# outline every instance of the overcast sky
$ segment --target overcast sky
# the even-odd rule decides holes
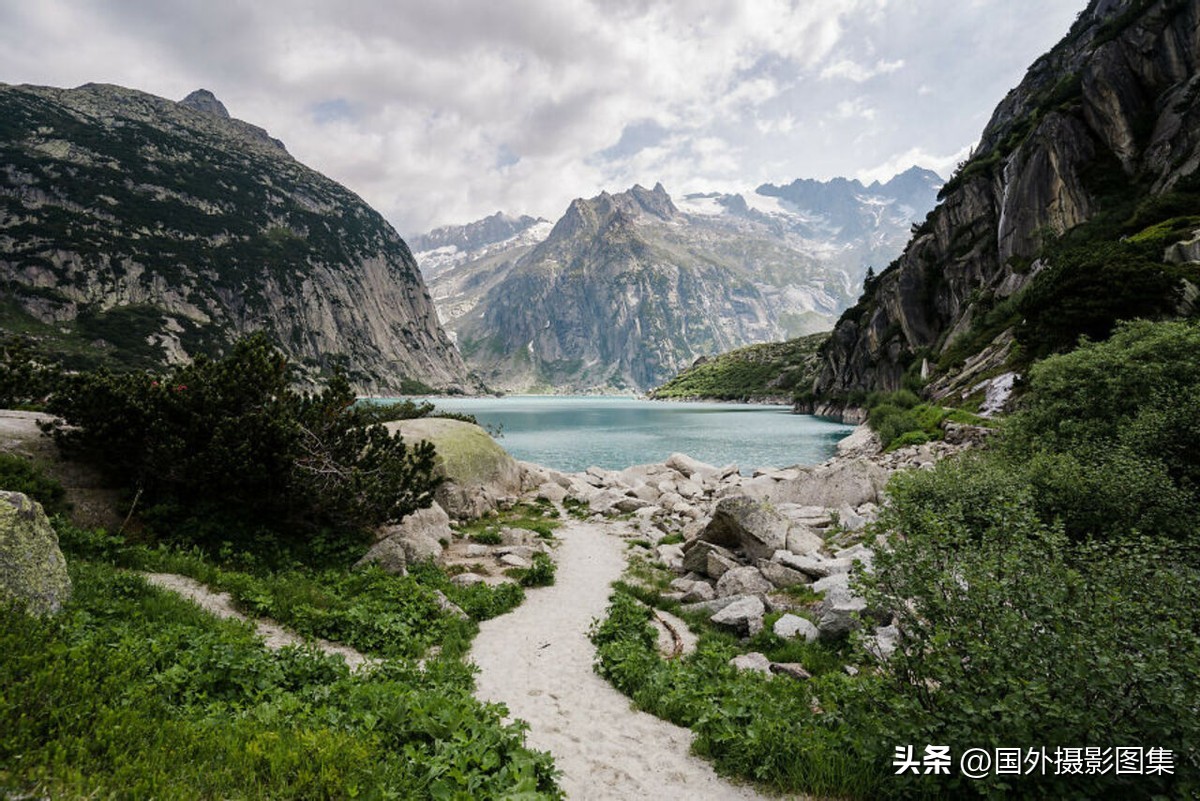
[[[299,159],[357,191],[407,235],[438,225],[471,221],[497,210],[557,218],[572,198],[662,181],[671,193],[752,188],[762,182],[786,183],[798,177],[884,179],[916,163],[947,176],[977,138],[993,108],[1033,61],[1066,33],[1085,0],[442,0],[415,2],[374,0],[0,0],[0,82],[73,86],[88,82],[111,82],[179,100],[198,86],[212,90],[235,116],[269,129]]]

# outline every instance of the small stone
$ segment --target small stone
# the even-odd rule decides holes
[[[769,675],[773,667],[771,662],[764,654],[756,652],[751,652],[734,657],[728,663],[739,671],[754,671]]]
[[[799,663],[770,663],[769,667],[770,673],[787,676],[796,680],[810,680],[813,676]]]
[[[500,561],[504,564],[514,568],[527,569],[532,566],[529,560],[515,554],[510,553],[500,557]]]
[[[455,575],[450,578],[450,582],[456,586],[463,587],[468,587],[485,582],[484,577],[474,573],[467,572]]]
[[[774,624],[773,629],[774,634],[784,639],[794,639],[801,637],[810,642],[816,640],[820,635],[818,628],[810,621],[797,615],[788,613],[781,616]]]

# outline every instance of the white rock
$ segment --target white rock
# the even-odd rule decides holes
[[[766,594],[775,588],[762,574],[756,567],[738,567],[725,571],[716,584],[716,592],[718,596]]]
[[[774,634],[784,639],[793,639],[801,637],[810,642],[816,640],[820,635],[818,628],[810,621],[802,617],[787,612],[777,620],[773,627]]]
[[[511,567],[526,569],[532,566],[529,560],[515,554],[510,553],[499,557],[502,563]]]
[[[770,668],[771,662],[764,654],[756,652],[751,652],[737,656],[730,660],[729,664],[740,671],[751,671],[760,672],[767,675],[771,675]]]

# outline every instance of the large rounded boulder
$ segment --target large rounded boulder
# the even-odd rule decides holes
[[[46,614],[58,612],[71,594],[71,584],[65,560],[59,547],[58,538],[40,504],[21,493],[0,490],[0,600],[15,600],[24,604],[28,611],[35,614]]]
[[[435,495],[438,502],[450,516],[460,519],[474,519],[516,499],[522,491],[522,472],[518,463],[480,426],[447,418],[422,418],[387,423],[387,428],[394,434],[398,433],[410,445],[424,440],[433,443],[437,456],[437,470],[446,480]]]

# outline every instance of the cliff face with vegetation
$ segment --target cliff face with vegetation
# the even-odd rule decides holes
[[[121,87],[91,84],[75,89],[0,85],[0,325],[0,330],[30,334],[71,365],[84,366],[97,360],[127,366],[152,366],[185,361],[196,354],[221,352],[236,336],[265,329],[291,357],[314,374],[342,367],[359,390],[387,391],[424,384],[447,388],[466,384],[466,367],[438,324],[429,296],[408,248],[390,225],[353,193],[296,161],[262,129],[231,118],[217,99],[203,90],[178,103]]]
[[[1023,81],[998,105],[974,152],[941,192],[942,202],[918,228],[900,259],[866,285],[861,301],[842,316],[824,353],[825,367],[814,387],[818,400],[850,400],[866,391],[899,389],[908,375],[929,377],[932,395],[969,397],[984,390],[984,382],[1072,344],[1079,335],[1106,337],[1117,319],[1191,314],[1196,293],[1200,227],[1200,113],[1197,69],[1200,4],[1197,0],[1093,0],[1061,43],[1031,66]]]

